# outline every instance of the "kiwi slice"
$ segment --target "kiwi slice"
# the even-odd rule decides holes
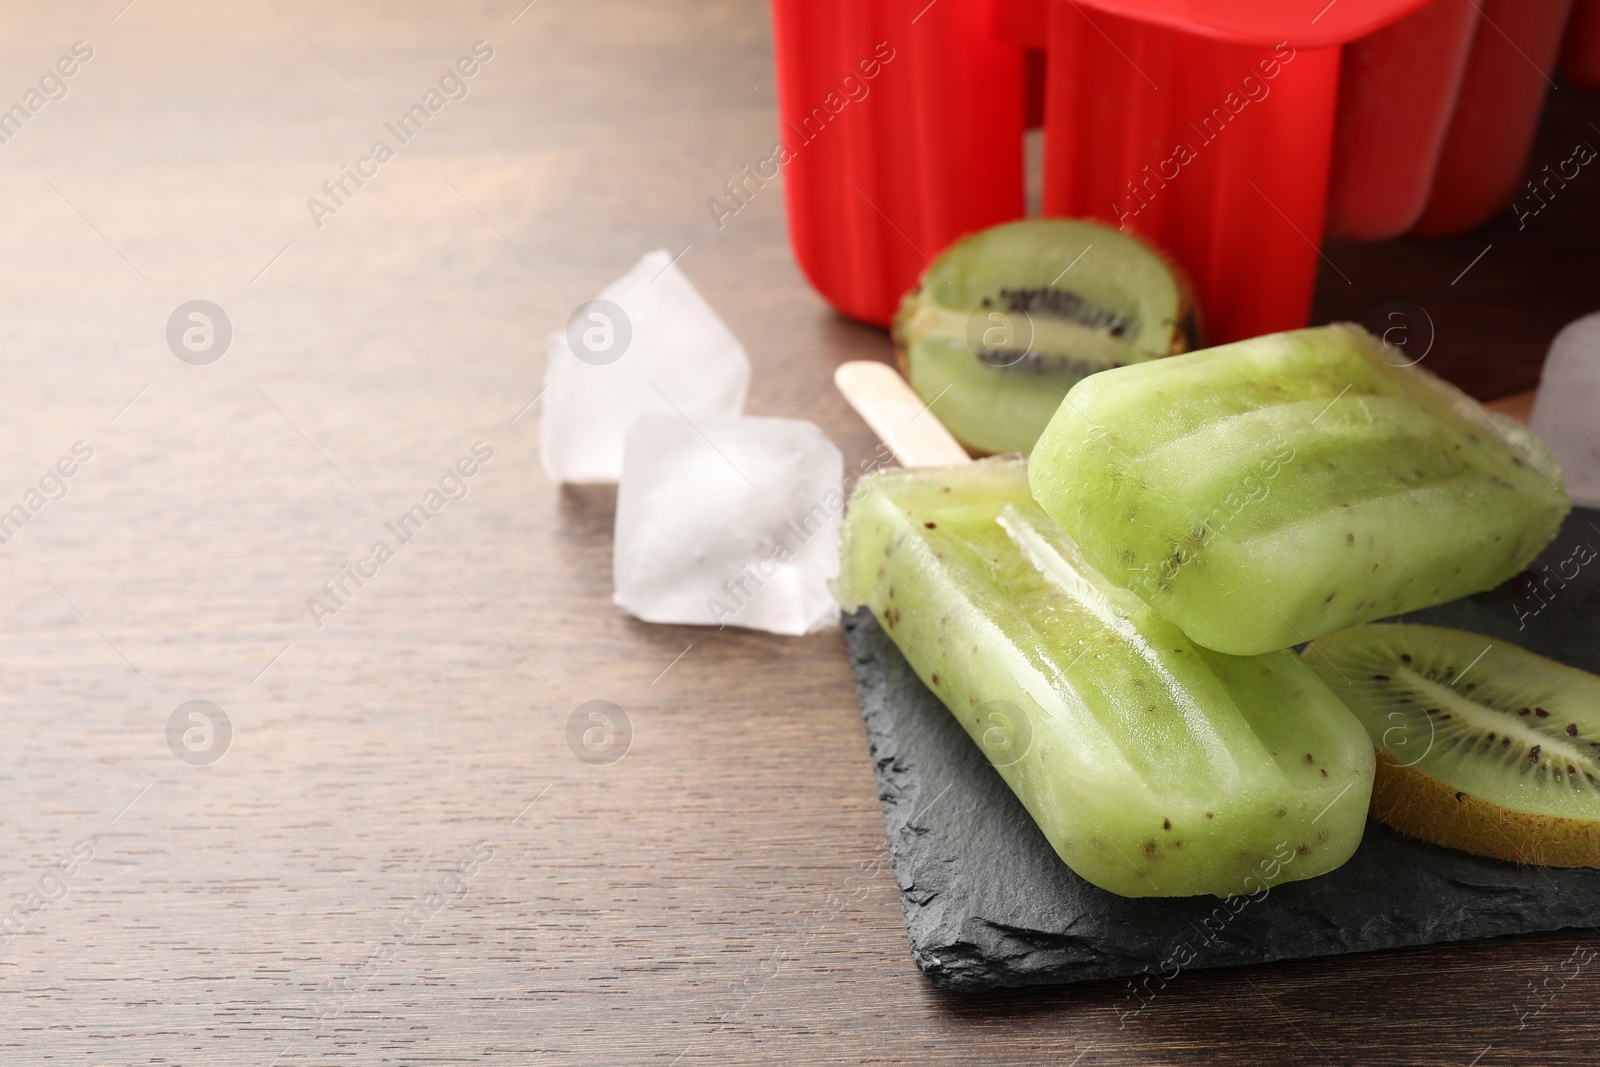
[[[980,454],[1028,453],[1070,388],[1091,373],[1190,350],[1201,345],[1198,308],[1189,283],[1175,266],[1135,237],[1092,222],[1060,219],[1033,219],[999,225],[961,239],[935,260],[902,302],[892,329],[897,355],[912,386],[964,446]]]
[[[1413,837],[1488,857],[1554,867],[1600,867],[1600,677],[1554,662],[1513,644],[1471,632],[1420,625],[1360,625],[1313,641],[1302,656],[1364,724],[1379,754],[1370,812],[1375,819]]]

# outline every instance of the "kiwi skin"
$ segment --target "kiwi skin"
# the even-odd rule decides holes
[[[1202,313],[1196,290],[1187,272],[1169,253],[1132,231],[1119,231],[1124,236],[1140,244],[1166,267],[1173,278],[1178,292],[1178,302],[1171,341],[1164,355],[1178,355],[1205,347],[1205,331]],[[910,381],[908,323],[916,307],[916,299],[923,289],[927,271],[904,296],[890,325],[890,337],[897,367],[903,377]],[[931,262],[936,264],[968,242],[982,235],[984,230],[961,237]],[[995,454],[958,437],[960,443],[973,457],[982,458]]]
[[[1372,818],[1411,837],[1491,858],[1550,867],[1600,867],[1600,822],[1514,811],[1456,790],[1451,786],[1377,749],[1377,765],[1370,810]]]

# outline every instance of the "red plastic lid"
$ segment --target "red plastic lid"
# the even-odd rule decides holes
[[[1238,44],[1268,47],[1285,41],[1298,48],[1340,45],[1373,32],[1425,5],[1430,0],[1057,0],[1066,3],[1201,36]]]

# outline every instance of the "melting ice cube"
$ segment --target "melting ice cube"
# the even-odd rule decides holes
[[[1595,413],[1600,412],[1600,312],[1579,319],[1565,326],[1552,342],[1543,368],[1540,388],[1531,418],[1530,429],[1549,446],[1559,462],[1570,497],[1581,506],[1600,507],[1600,421]]]
[[[643,621],[738,626],[786,634],[806,634],[837,623],[839,612],[828,585],[838,575],[840,518],[845,504],[842,455],[815,424],[801,420],[759,417],[690,420],[677,413],[641,416],[628,433],[616,509],[613,572],[616,603]]]
[[[635,419],[646,412],[680,414],[694,420],[735,416],[743,410],[751,373],[745,349],[664,250],[647,253],[633,269],[574,312],[565,329],[551,334],[546,342],[546,383],[540,429],[541,464],[554,481],[572,483],[616,483],[621,475],[624,437]]]

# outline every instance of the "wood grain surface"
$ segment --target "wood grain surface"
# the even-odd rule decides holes
[[[633,622],[610,605],[611,489],[553,487],[536,462],[543,335],[650,248],[666,247],[748,346],[756,369],[749,411],[815,419],[857,465],[876,442],[833,391],[832,370],[847,359],[888,357],[883,333],[837,319],[805,285],[787,249],[777,184],[718,227],[706,203],[739,168],[769,155],[775,127],[768,14],[759,0],[475,0],[453,4],[43,0],[0,9],[0,102],[19,100],[80,40],[93,52],[0,151],[0,510],[39,490],[45,502],[1,547],[0,774],[0,1063],[99,1065],[899,1063],[916,1064],[1587,1063],[1600,1022],[1597,969],[1570,963],[1596,931],[1179,977],[1140,1013],[1124,984],[965,998],[933,992],[911,963],[850,673],[837,631],[801,639]],[[1487,397],[1529,388],[1550,335],[1595,303],[1596,177],[1587,171],[1523,232],[1510,221],[1450,243],[1330,248],[1317,314],[1362,319],[1392,299],[1421,304],[1438,332],[1431,365]],[[320,220],[306,206],[480,40],[493,54],[425,126]],[[306,606],[480,442],[493,458],[331,616]],[[208,366],[179,361],[165,335],[175,308],[213,300],[232,322],[230,347]],[[201,767],[177,758],[168,724],[188,700],[214,701],[232,725],[225,756]],[[1600,107],[1563,88],[1534,163],[1561,158]],[[569,739],[596,699],[622,709],[606,763]],[[93,454],[58,482],[46,473],[79,442]]]

